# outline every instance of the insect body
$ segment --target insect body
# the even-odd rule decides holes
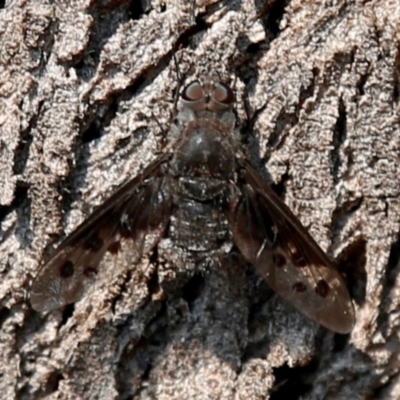
[[[79,300],[83,297],[103,267],[101,261],[106,253],[117,254],[121,249],[121,243],[130,243],[136,260],[148,253],[163,240],[169,240],[177,248],[184,249],[188,257],[195,262],[211,255],[222,256],[234,245],[250,263],[254,265],[273,290],[310,318],[327,328],[340,333],[350,333],[354,323],[354,312],[350,296],[342,279],[331,260],[324,253],[289,209],[275,194],[251,166],[234,128],[235,118],[233,111],[234,95],[228,86],[211,78],[189,84],[182,93],[182,109],[170,133],[171,141],[165,153],[139,175],[124,185],[102,205],[65,240],[40,270],[31,289],[31,304],[37,311],[48,311]]]

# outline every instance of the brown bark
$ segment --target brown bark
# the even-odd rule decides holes
[[[197,1],[194,20],[189,1],[145,2],[119,0],[58,2],[40,0],[8,1],[0,13],[0,329],[0,392],[3,399],[266,399],[392,399],[400,399],[399,320],[399,185],[400,169],[399,90],[400,6],[399,0],[345,1]],[[151,295],[146,267],[129,266],[101,289],[97,288],[74,307],[42,315],[32,310],[27,299],[29,284],[52,245],[57,243],[118,186],[150,162],[161,148],[161,127],[166,130],[174,113],[174,94],[179,83],[174,56],[187,82],[195,75],[215,70],[235,82],[238,98],[238,115],[242,131],[247,133],[253,155],[260,160],[270,181],[278,184],[280,194],[320,244],[346,272],[358,319],[350,336],[335,335],[319,327],[277,297],[250,267],[231,265],[190,277],[179,271],[186,285],[166,297]]]

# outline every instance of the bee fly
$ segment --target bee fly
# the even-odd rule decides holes
[[[32,307],[39,312],[48,311],[80,300],[108,263],[100,263],[106,253],[117,256],[123,244],[129,246],[135,255],[132,260],[136,262],[166,239],[195,262],[212,254],[222,257],[228,250],[225,244],[235,245],[247,261],[254,265],[273,290],[312,320],[333,331],[340,333],[349,333],[354,325],[354,309],[346,286],[335,266],[293,214],[252,167],[235,129],[235,116],[233,112],[234,96],[232,89],[225,84],[211,78],[194,81],[185,87],[181,96],[181,108],[176,123],[169,132],[169,143],[162,155],[137,176],[125,184],[67,237],[50,258],[41,268],[33,283],[30,296]]]

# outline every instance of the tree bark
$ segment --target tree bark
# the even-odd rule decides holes
[[[0,391],[3,399],[330,399],[400,399],[399,289],[400,250],[399,231],[400,210],[399,193],[400,162],[399,93],[400,4],[398,0],[346,1],[252,1],[172,0],[167,2],[115,0],[66,2],[9,0],[0,12]],[[154,160],[176,111],[175,100],[180,84],[210,71],[218,73],[236,86],[238,127],[261,171],[326,252],[336,259],[349,284],[356,311],[356,324],[350,335],[336,335],[316,325],[273,293],[251,266],[231,264],[197,274],[175,271],[180,283],[168,293],[152,292],[151,265],[128,266],[75,305],[43,315],[29,307],[29,284],[52,249],[120,185]]]

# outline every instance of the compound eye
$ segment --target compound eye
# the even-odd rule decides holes
[[[204,91],[202,86],[199,81],[195,81],[187,86],[184,90],[182,94],[182,98],[186,101],[191,102],[195,102],[200,100],[203,99],[204,95]]]
[[[215,89],[213,93],[213,97],[216,102],[223,104],[232,104],[234,100],[234,95],[232,89],[228,86],[221,82],[215,86]]]

